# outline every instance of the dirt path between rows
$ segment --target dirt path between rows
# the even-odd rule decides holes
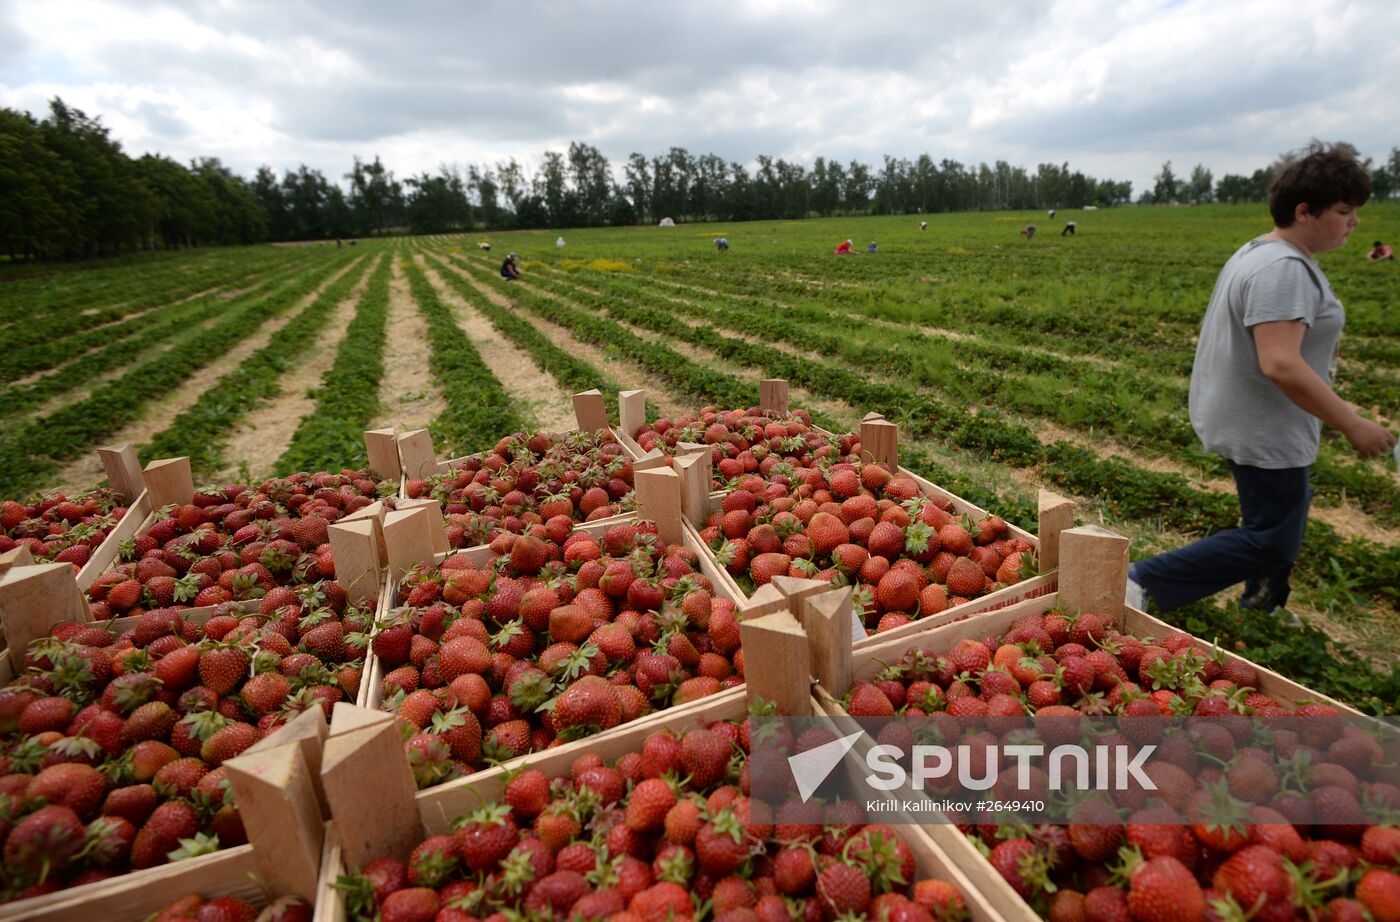
[[[562,433],[577,427],[570,394],[559,388],[555,380],[528,355],[499,333],[490,322],[455,291],[420,254],[416,258],[442,301],[451,308],[458,324],[480,354],[484,363],[515,402],[515,409],[527,423],[526,429]]]
[[[379,387],[380,411],[368,428],[396,427],[400,433],[427,427],[447,406],[431,380],[428,363],[431,351],[426,324],[417,307],[399,263],[399,253],[389,256],[392,260],[387,323],[387,338],[383,354],[384,374]]]
[[[503,294],[484,284],[470,272],[454,265],[451,270],[468,281],[496,305],[523,317],[554,345],[586,362],[593,368],[610,376],[621,390],[646,389],[648,398],[663,415],[671,416],[688,411],[688,403],[654,384],[645,370],[619,356],[610,356],[591,344],[577,339],[565,328],[528,312],[522,312]],[[521,282],[523,288],[541,296],[553,298],[552,294]]]
[[[348,295],[337,306],[323,334],[316,338],[312,347],[299,355],[298,359],[280,381],[280,395],[250,411],[242,417],[226,441],[225,457],[228,463],[216,478],[220,480],[238,475],[244,469],[252,473],[251,480],[258,481],[271,475],[276,461],[286,449],[302,419],[315,410],[316,398],[308,393],[318,386],[335,363],[337,351],[368,287],[369,280],[385,255],[374,256]]]
[[[256,332],[214,361],[193,373],[175,392],[160,400],[148,403],[139,418],[102,442],[108,445],[118,445],[129,442],[141,446],[167,427],[180,414],[195,404],[206,390],[250,356],[266,345],[271,338],[315,301],[323,291],[348,272],[355,271],[363,260],[357,259],[325,280],[313,291],[301,299],[290,309],[261,325]],[[62,467],[56,479],[56,488],[69,493],[91,488],[106,476],[94,451]]]

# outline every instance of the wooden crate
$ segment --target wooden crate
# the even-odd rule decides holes
[[[986,595],[932,617],[919,620],[882,634],[856,637],[857,646],[921,632],[929,627],[994,610],[1056,590],[1060,532],[1073,526],[1074,502],[1047,491],[1040,491],[1038,536],[1008,523],[1008,534],[1031,543],[1039,562],[1040,575]],[[655,450],[648,456],[639,456],[638,464],[667,465],[682,478],[683,509],[690,540],[703,547],[699,534],[710,514],[719,511],[727,491],[710,491],[711,468],[708,445],[680,443],[674,457],[664,458]],[[975,520],[986,517],[989,512],[911,471],[898,465],[897,428],[878,414],[867,414],[861,425],[862,453],[875,462],[887,464],[916,481],[925,496],[948,501],[955,515],[967,515]],[[756,602],[704,547],[701,567],[708,577],[746,608]],[[644,391],[635,391],[619,397],[621,429],[629,435],[644,423]],[[788,384],[783,379],[769,379],[760,383],[759,407],[781,413],[788,413]],[[839,436],[814,425],[813,430],[835,441]],[[683,460],[694,453],[704,455],[697,463]]]
[[[897,661],[910,650],[923,649],[938,653],[948,652],[958,641],[1005,633],[1020,618],[1044,613],[1065,603],[1062,593],[1050,593],[983,614],[976,619],[930,626],[924,632],[881,641],[854,651],[849,672],[850,681],[874,679],[884,667]],[[923,830],[962,871],[1002,918],[1016,922],[1037,922],[1040,918],[988,862],[970,839],[951,823],[925,824]],[[1275,672],[1199,638],[1192,637],[1192,648],[1206,655],[1248,664],[1259,673],[1258,690],[1283,702],[1313,701],[1329,704],[1345,715],[1362,716],[1354,708],[1311,690]],[[1118,591],[1118,610],[1105,612],[1120,631],[1138,636],[1158,636],[1185,633],[1157,618],[1122,604],[1122,581],[1107,578],[1105,593]],[[834,717],[849,717],[838,698],[845,694],[847,687],[826,688],[819,685],[812,693],[824,712]],[[1086,592],[1080,574],[1085,574],[1091,585],[1087,589],[1092,594],[1095,568],[1071,563],[1065,577],[1072,591]]]
[[[326,827],[310,785],[311,776],[302,759],[302,746],[297,741],[275,746],[276,734],[258,745],[264,752],[229,761],[232,768],[245,759],[244,772],[234,784],[241,787],[244,777],[254,776],[253,788],[241,788],[240,813],[246,810],[250,843],[202,856],[139,871],[36,898],[0,905],[0,920],[21,922],[90,922],[95,918],[110,922],[141,922],[186,893],[239,897],[259,907],[284,894],[298,895],[310,902],[317,898]],[[277,770],[292,765],[294,778],[286,786],[287,773]]]
[[[422,509],[395,514],[403,517],[386,522],[386,537],[390,560],[377,618],[383,618],[394,607],[401,575],[416,564],[438,565],[448,556],[465,553],[478,567],[486,567],[496,555],[486,546],[446,553],[434,553],[425,532],[432,518]],[[667,542],[685,544],[703,561],[703,556],[679,513],[680,502],[678,480],[667,471],[639,472],[643,487],[639,513],[618,520],[610,519],[578,524],[575,528],[601,538],[610,527],[621,522],[633,522],[648,511],[658,514],[646,517],[658,521],[658,530]],[[370,648],[356,705],[376,711],[383,706],[382,680],[385,673],[384,665]],[[675,719],[687,709],[717,696],[654,713],[632,723],[640,724]],[[502,763],[507,768],[536,761],[540,753],[530,753]],[[716,582],[715,593],[719,598],[730,598],[724,585]],[[595,745],[605,733],[580,741],[582,745]],[[428,789],[434,791],[460,784],[459,780]]]
[[[529,765],[552,777],[567,775],[572,761],[581,754],[596,753],[608,764],[627,753],[639,751],[647,735],[664,726],[678,733],[719,720],[742,720],[747,712],[742,689],[734,689],[664,713],[670,720],[642,719],[600,735],[534,754]],[[507,766],[501,766],[417,794],[418,816],[412,819],[425,835],[450,834],[452,819],[499,798],[504,790]],[[963,893],[973,922],[997,922],[1001,919],[955,862],[918,826],[895,827],[895,832],[913,852],[919,876],[938,878],[952,882]],[[328,860],[323,867],[316,912],[316,922],[345,922],[344,900],[333,886],[336,877],[348,871],[337,850],[328,850]],[[388,829],[384,834],[385,854],[391,853],[388,843],[405,840]]]

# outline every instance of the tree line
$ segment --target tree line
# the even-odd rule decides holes
[[[355,156],[350,172],[336,179],[304,164],[280,174],[265,164],[248,180],[233,173],[216,158],[200,158],[186,165],[156,154],[128,157],[101,121],[55,98],[42,121],[26,112],[0,107],[0,251],[15,259],[104,257],[132,251],[271,241],[330,239],[379,234],[622,225],[676,221],[791,219],[817,216],[1110,206],[1132,202],[1132,183],[1092,177],[1063,163],[1041,163],[1033,170],[1001,161],[972,165],[923,154],[912,160],[887,156],[877,165],[818,156],[810,165],[761,154],[749,165],[676,147],[654,156],[632,153],[617,171],[597,147],[574,141],[566,151],[546,151],[532,171],[513,158],[493,164],[449,166],[399,179],[376,156],[369,162]],[[1275,163],[1248,176],[1226,175],[1217,183],[1203,164],[1178,179],[1169,160],[1138,203],[1263,201]],[[1378,198],[1400,196],[1400,147],[1379,165],[1366,158]]]

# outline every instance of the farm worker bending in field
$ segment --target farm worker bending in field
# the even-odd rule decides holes
[[[1066,225],[1062,232],[1061,236],[1070,235],[1072,236],[1076,234],[1077,223],[1071,219]]]
[[[875,241],[871,241],[867,247],[867,252],[872,254],[877,252],[877,245]]]
[[[511,252],[504,260],[500,269],[500,274],[505,280],[510,281],[518,280],[519,274],[517,263],[517,254]]]
[[[849,254],[853,252],[852,247],[852,241],[849,239],[838,244],[834,251],[837,254]]]
[[[1028,240],[1032,239],[1035,235],[1036,229],[1035,225],[1032,224],[1028,225],[1020,231],[1021,235]]]
[[[1372,248],[1367,254],[1366,258],[1371,261],[1394,260],[1394,254],[1392,248],[1384,244],[1380,241],[1375,241]]]
[[[923,231],[927,229],[928,223],[927,221],[920,221],[920,230]]]
[[[1308,469],[1317,457],[1322,423],[1337,428],[1363,457],[1388,451],[1396,436],[1361,415],[1330,386],[1344,321],[1344,311],[1314,256],[1341,247],[1359,222],[1355,210],[1368,199],[1372,188],[1367,172],[1347,151],[1316,144],[1279,170],[1268,192],[1274,230],[1245,244],[1225,263],[1203,318],[1189,389],[1189,419],[1205,447],[1224,456],[1233,472],[1241,508],[1241,527],[1212,535],[1180,549],[1134,563],[1129,570],[1128,603],[1140,608],[1149,599],[1167,611],[1244,582],[1241,607],[1271,611],[1286,604],[1290,593],[1290,574],[1303,542],[1311,494]]]
[[[729,249],[729,243],[726,237],[714,238],[714,245],[716,246],[717,250],[724,251]]]

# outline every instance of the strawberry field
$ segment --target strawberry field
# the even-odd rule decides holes
[[[489,254],[473,239],[433,238],[327,246],[208,251],[180,259],[11,280],[0,286],[0,362],[7,372],[0,408],[0,497],[23,501],[42,491],[82,492],[103,479],[91,452],[100,445],[134,441],[141,459],[188,455],[199,482],[362,466],[365,428],[429,426],[440,457],[482,450],[509,430],[569,428],[568,394],[598,386],[613,412],[618,389],[646,388],[651,419],[708,405],[748,406],[760,378],[784,377],[794,385],[793,400],[831,432],[849,431],[868,410],[898,422],[905,465],[1015,524],[1032,529],[1036,486],[1078,499],[1082,521],[1102,522],[1132,538],[1134,555],[1145,555],[1233,523],[1238,512],[1225,466],[1198,446],[1183,407],[1196,326],[1219,265],[1260,224],[1253,209],[1218,206],[1207,209],[1118,209],[1088,215],[1076,237],[1019,238],[1026,215],[940,215],[922,232],[914,220],[890,218],[572,232],[561,250],[546,233],[495,234]],[[1400,577],[1400,479],[1392,466],[1359,459],[1330,432],[1313,473],[1317,497],[1292,602],[1302,628],[1219,601],[1172,614],[1185,628],[1243,646],[1255,656],[1359,703],[1393,702]],[[1392,265],[1366,263],[1352,247],[1322,260],[1349,313],[1337,389],[1389,425],[1400,415],[1400,357]],[[1384,235],[1397,213],[1385,204],[1368,206],[1362,234]],[[525,278],[507,286],[494,271],[506,249],[521,252]],[[835,257],[829,244],[847,238],[878,241],[878,252]],[[731,250],[715,251],[715,236],[728,236]]]
[[[1227,594],[1156,618],[1130,610],[1115,618],[1075,602],[1095,579],[1074,554],[1123,547],[1121,538],[1067,527],[1104,524],[1143,556],[1233,525],[1239,514],[1227,468],[1200,449],[1186,419],[1186,389],[1201,312],[1219,268],[1259,216],[1227,206],[1086,214],[1076,237],[1019,236],[1027,215],[881,218],[360,241],[353,246],[254,247],[0,281],[0,917],[76,921],[109,896],[114,919],[911,918],[1394,918],[1400,793],[1384,770],[1393,765],[1361,730],[1311,728],[1277,757],[1237,716],[1331,718],[1400,712],[1400,474],[1328,432],[1313,476],[1317,493],[1290,612],[1243,612]],[[991,718],[996,733],[1031,715],[1221,719],[1167,769],[1179,802],[1077,806],[1071,822],[1009,822],[1003,815],[951,816],[953,823],[888,827],[852,804],[833,824],[787,785],[778,803],[750,799],[751,766],[829,744],[829,732],[752,740],[747,715]],[[1363,261],[1354,246],[1321,260],[1348,309],[1336,387],[1394,429],[1400,419],[1400,321],[1392,266]],[[1400,211],[1374,205],[1363,218],[1382,236]],[[504,252],[521,253],[521,280],[498,275]],[[830,245],[847,237],[879,246],[837,256]]]

